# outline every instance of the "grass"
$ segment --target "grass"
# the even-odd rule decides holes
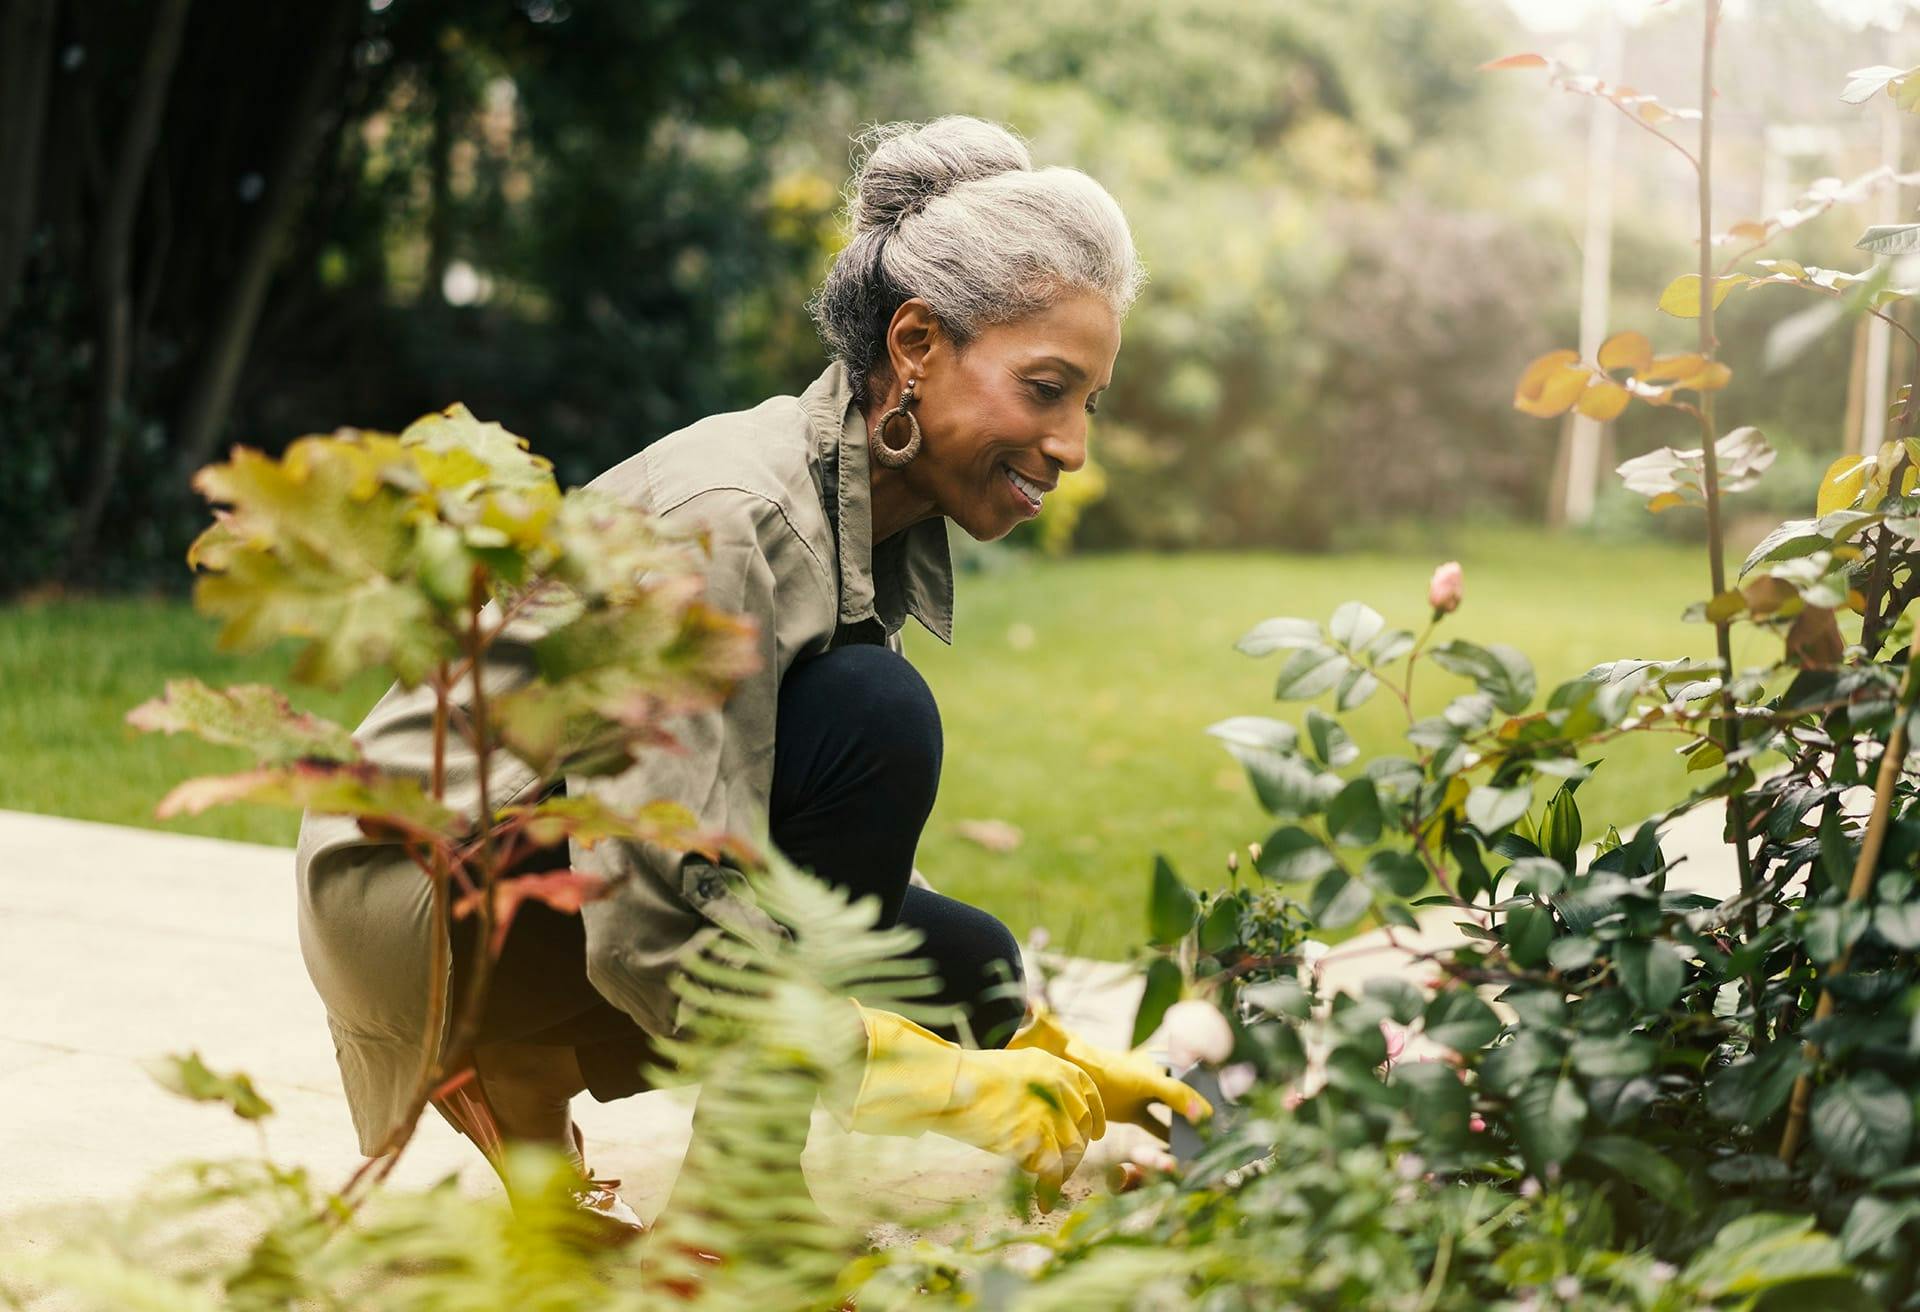
[[[1604,659],[1709,654],[1711,630],[1679,622],[1681,608],[1705,593],[1705,564],[1698,551],[1653,545],[1603,548],[1578,538],[1502,531],[1465,534],[1421,552],[1310,557],[1263,554],[1156,556],[1134,554],[1022,563],[960,578],[955,647],[948,649],[912,625],[907,648],[938,695],[947,737],[941,793],[918,858],[936,888],[994,910],[1019,932],[1046,925],[1058,947],[1116,957],[1144,938],[1144,894],[1153,854],[1163,852],[1190,883],[1223,883],[1225,854],[1270,830],[1236,765],[1203,730],[1231,714],[1271,714],[1297,719],[1304,708],[1270,699],[1278,657],[1257,661],[1234,652],[1232,643],[1257,621],[1277,614],[1325,618],[1341,600],[1364,599],[1405,628],[1424,622],[1426,578],[1434,562],[1456,556],[1466,565],[1466,603],[1441,634],[1512,643],[1534,658],[1544,690]],[[120,717],[174,675],[193,673],[215,684],[255,680],[285,684],[286,654],[227,655],[213,651],[211,627],[180,603],[132,599],[64,602],[0,611],[0,807],[151,826],[151,806],[178,779],[244,766],[236,752],[132,733]],[[1627,825],[1669,801],[1685,786],[1668,737],[1617,742],[1580,795],[1590,837],[1610,822]],[[282,813],[233,808],[161,827],[266,843],[291,843],[297,819]],[[1346,720],[1366,753],[1392,751],[1404,714],[1385,692]],[[295,704],[353,725],[385,687],[366,679],[338,692],[294,689]],[[962,836],[963,820],[1008,821],[1024,834],[1015,850],[996,854]],[[1418,707],[1436,711],[1464,682],[1427,667],[1415,685]]]

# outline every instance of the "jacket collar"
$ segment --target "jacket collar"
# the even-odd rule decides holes
[[[828,485],[837,484],[836,520],[840,587],[839,622],[846,626],[877,619],[889,635],[898,632],[909,613],[944,643],[951,644],[954,596],[953,570],[945,516],[937,516],[915,524],[877,545],[873,543],[868,438],[864,416],[855,404],[845,365],[835,361],[801,396],[816,459],[830,463],[837,473]]]

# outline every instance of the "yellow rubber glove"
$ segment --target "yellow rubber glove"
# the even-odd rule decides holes
[[[878,1134],[911,1135],[934,1131],[1015,1160],[1055,1192],[1078,1164],[1088,1144],[1105,1134],[1106,1117],[1095,1081],[1073,1064],[1036,1049],[1018,1051],[965,1049],[896,1014],[855,1005],[868,1034],[867,1062],[849,1122],[852,1129]]]
[[[1163,1071],[1158,1063],[1142,1052],[1120,1052],[1103,1049],[1079,1039],[1066,1030],[1055,1013],[1037,1004],[1031,1020],[1009,1040],[1008,1050],[1040,1050],[1062,1059],[1085,1071],[1099,1091],[1108,1119],[1157,1131],[1161,1128],[1146,1109],[1159,1102],[1192,1122],[1210,1116],[1213,1110],[1207,1100],[1187,1085]]]

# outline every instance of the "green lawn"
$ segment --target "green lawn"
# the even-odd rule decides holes
[[[1621,547],[1528,532],[1459,534],[1422,553],[1302,557],[1268,554],[1092,557],[962,575],[952,650],[911,625],[907,647],[938,695],[946,728],[945,778],[918,863],[939,889],[992,908],[1019,931],[1045,924],[1057,945],[1115,956],[1142,938],[1144,892],[1153,853],[1163,851],[1190,882],[1223,880],[1225,853],[1267,831],[1238,768],[1203,729],[1232,714],[1301,713],[1270,698],[1278,657],[1255,661],[1233,651],[1233,641],[1261,618],[1284,614],[1324,618],[1342,599],[1362,598],[1406,628],[1423,621],[1425,584],[1433,563],[1455,556],[1466,564],[1466,604],[1444,632],[1519,646],[1534,658],[1545,687],[1607,658],[1707,654],[1711,630],[1678,622],[1683,605],[1705,594],[1704,562],[1696,552],[1657,546]],[[283,679],[284,657],[216,654],[208,625],[178,603],[123,599],[0,609],[0,807],[149,825],[152,805],[178,778],[240,766],[238,754],[125,730],[120,716],[174,674],[193,673],[213,683]],[[1673,795],[1681,774],[1667,738],[1619,744],[1580,796],[1590,825],[1631,822]],[[285,814],[234,808],[167,827],[234,838],[289,844],[297,822]],[[335,694],[298,690],[297,704],[354,724],[383,687],[365,681]],[[1384,693],[1350,720],[1364,749],[1385,750],[1398,727],[1399,704]],[[957,821],[1007,820],[1025,833],[1018,849],[998,855],[959,836]],[[1432,709],[1466,685],[1433,669],[1423,673],[1418,699]]]

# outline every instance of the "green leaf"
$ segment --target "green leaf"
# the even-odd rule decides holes
[[[1414,896],[1423,890],[1428,882],[1428,871],[1419,859],[1409,853],[1388,850],[1374,853],[1368,859],[1362,871],[1362,878],[1379,891],[1403,898]]]
[[[1179,967],[1170,958],[1158,957],[1147,968],[1144,990],[1134,1024],[1131,1046],[1137,1047],[1145,1042],[1159,1027],[1169,1007],[1180,999],[1183,981]]]
[[[1466,813],[1468,821],[1490,838],[1525,816],[1531,800],[1531,790],[1525,786],[1504,789],[1481,785],[1471,788],[1466,801]]]
[[[1630,1034],[1612,1034],[1596,1036],[1584,1036],[1574,1041],[1569,1050],[1572,1062],[1581,1074],[1591,1079],[1624,1079],[1648,1073],[1656,1064],[1658,1051],[1653,1042],[1642,1036]]]
[[[1571,1157],[1580,1145],[1580,1135],[1588,1107],[1573,1081],[1562,1073],[1538,1077],[1523,1087],[1513,1103],[1512,1116],[1514,1136],[1531,1169],[1540,1172]]]
[[[1872,924],[1876,932],[1896,949],[1911,951],[1920,947],[1920,901],[1878,905],[1873,911]]]
[[[1407,654],[1415,644],[1415,635],[1406,629],[1391,629],[1383,632],[1367,645],[1364,652],[1365,659],[1371,664],[1378,666],[1392,662]]]
[[[254,1087],[249,1077],[243,1073],[221,1075],[208,1068],[196,1051],[184,1055],[174,1054],[147,1064],[146,1068],[151,1077],[166,1090],[193,1101],[223,1103],[240,1119],[257,1121],[273,1114],[273,1107]]]
[[[1554,940],[1548,947],[1547,958],[1549,964],[1553,969],[1563,972],[1571,972],[1581,970],[1592,964],[1599,956],[1599,946],[1593,939],[1582,936],[1565,936]]]
[[[217,691],[195,678],[169,680],[164,694],[127,712],[126,723],[146,732],[190,732],[209,742],[243,748],[264,765],[280,765],[303,759],[338,762],[356,761],[360,754],[350,732],[341,726],[307,713],[296,712],[276,688],[259,684],[240,685]]]
[[[1328,625],[1329,636],[1337,643],[1350,649],[1363,649],[1384,631],[1385,621],[1376,611],[1362,603],[1349,601],[1338,607],[1333,614]]]
[[[1715,1303],[1725,1297],[1757,1293],[1774,1288],[1851,1274],[1836,1240],[1813,1232],[1814,1216],[1755,1212],[1723,1226],[1705,1250],[1697,1254],[1681,1276],[1682,1284]],[[1798,1303],[1798,1291],[1788,1288],[1785,1306],[1832,1307],[1832,1302]]]
[[[1283,700],[1309,700],[1331,689],[1351,667],[1347,658],[1333,647],[1318,646],[1298,649],[1282,668],[1275,686],[1275,698]]]
[[[1913,1106],[1910,1097],[1880,1071],[1864,1071],[1835,1080],[1817,1090],[1810,1120],[1813,1141],[1833,1166],[1853,1176],[1868,1176],[1892,1169],[1904,1160],[1913,1134]]]
[[[1326,814],[1328,828],[1335,842],[1348,846],[1365,847],[1377,841],[1382,831],[1383,818],[1377,792],[1371,780],[1361,778],[1348,783],[1329,805]]]
[[[1460,1145],[1469,1134],[1470,1094],[1452,1067],[1438,1061],[1411,1061],[1399,1064],[1392,1072],[1392,1081],[1407,1090],[1405,1108],[1421,1138],[1423,1146],[1442,1149]]]
[[[1339,722],[1316,708],[1310,708],[1306,714],[1306,725],[1311,747],[1316,757],[1329,767],[1338,769],[1358,758],[1359,750]]]
[[[1370,699],[1380,686],[1378,678],[1366,669],[1356,666],[1348,671],[1340,680],[1335,699],[1336,707],[1343,712],[1356,709]]]
[[[1708,1110],[1721,1120],[1756,1128],[1773,1116],[1785,1103],[1801,1067],[1802,1047],[1797,1041],[1785,1040],[1768,1046],[1735,1062],[1710,1078],[1705,1088]]]
[[[1581,1144],[1578,1155],[1622,1176],[1662,1205],[1672,1207],[1684,1214],[1691,1214],[1695,1207],[1686,1174],[1657,1148],[1636,1138],[1610,1135],[1591,1138]]]
[[[1488,1004],[1470,990],[1463,987],[1452,987],[1439,992],[1427,1006],[1424,1028],[1427,1037],[1440,1046],[1464,1053],[1483,1047],[1499,1034],[1502,1026],[1497,1015]]]
[[[1292,753],[1297,747],[1298,731],[1292,724],[1268,717],[1238,716],[1218,722],[1208,728],[1206,732],[1228,744],[1282,754]]]
[[[1562,1059],[1560,1049],[1547,1036],[1522,1030],[1504,1044],[1486,1051],[1478,1066],[1482,1085],[1493,1096],[1511,1098],[1539,1072],[1550,1066],[1557,1067]]]
[[[432,799],[417,779],[385,774],[369,763],[338,764],[299,762],[284,767],[189,779],[173,788],[155,809],[156,818],[165,820],[181,815],[196,815],[212,807],[242,802],[324,814],[360,816],[365,826],[391,831],[394,826],[438,833],[462,831],[457,813]]]
[[[1865,932],[1870,922],[1871,910],[1864,904],[1856,901],[1816,906],[1804,913],[1803,939],[1809,956],[1817,963],[1825,964],[1835,960],[1854,945]]]
[[[1281,882],[1292,882],[1314,879],[1337,866],[1337,859],[1319,838],[1298,826],[1286,826],[1272,832],[1263,844],[1256,868],[1264,877]]]
[[[1287,754],[1228,743],[1228,750],[1243,766],[1261,804],[1272,816],[1284,819],[1298,818],[1314,813],[1321,805],[1318,780],[1318,768],[1297,755]]]
[[[1320,646],[1323,640],[1320,625],[1312,620],[1290,618],[1274,618],[1262,622],[1235,643],[1238,650],[1250,656],[1263,656],[1277,650],[1299,649]]]
[[[1339,929],[1351,924],[1365,914],[1372,901],[1371,891],[1363,883],[1353,880],[1344,870],[1332,869],[1323,874],[1314,887],[1309,905],[1309,916],[1320,926],[1327,929]]]
[[[1164,856],[1156,855],[1153,868],[1150,901],[1149,929],[1152,943],[1170,947],[1185,937],[1192,929],[1197,912],[1196,896],[1182,883]]]
[[[1300,1021],[1308,1019],[1312,1011],[1313,998],[1297,980],[1283,977],[1248,985],[1241,992],[1241,999],[1268,1015]]]
[[[1663,941],[1632,940],[1620,943],[1615,952],[1616,967],[1623,984],[1638,1007],[1650,1011],[1665,1011],[1678,996],[1685,982],[1685,967],[1681,960]]]
[[[1896,1239],[1907,1225],[1920,1218],[1920,1204],[1912,1200],[1893,1201],[1868,1193],[1860,1196],[1854,1203],[1840,1234],[1843,1255],[1851,1261],[1877,1255]]]
[[[1545,960],[1547,949],[1554,935],[1555,927],[1551,914],[1545,907],[1529,904],[1516,907],[1507,915],[1502,930],[1502,936],[1515,963],[1523,967],[1537,966]]]
[[[1879,254],[1909,254],[1920,252],[1920,224],[1907,224],[1870,225],[1856,243],[1856,248]]]
[[[1509,714],[1519,714],[1531,702],[1536,690],[1536,676],[1526,657],[1514,648],[1498,644],[1483,647],[1463,640],[1457,639],[1430,650],[1429,654],[1438,665],[1452,673],[1471,679],[1492,698],[1498,707]]]
[[[1562,891],[1567,884],[1567,874],[1561,863],[1548,857],[1522,857],[1512,862],[1503,874],[1514,881],[1514,892],[1522,894],[1533,894],[1550,897]]]
[[[1362,986],[1364,996],[1377,1000],[1385,1006],[1393,1020],[1402,1025],[1409,1025],[1420,1018],[1425,1006],[1425,998],[1411,982],[1397,976],[1376,976],[1365,981]]]
[[[1240,938],[1240,924],[1243,907],[1239,896],[1224,893],[1213,902],[1202,921],[1199,933],[1199,946],[1203,952],[1216,954],[1236,946]]]

